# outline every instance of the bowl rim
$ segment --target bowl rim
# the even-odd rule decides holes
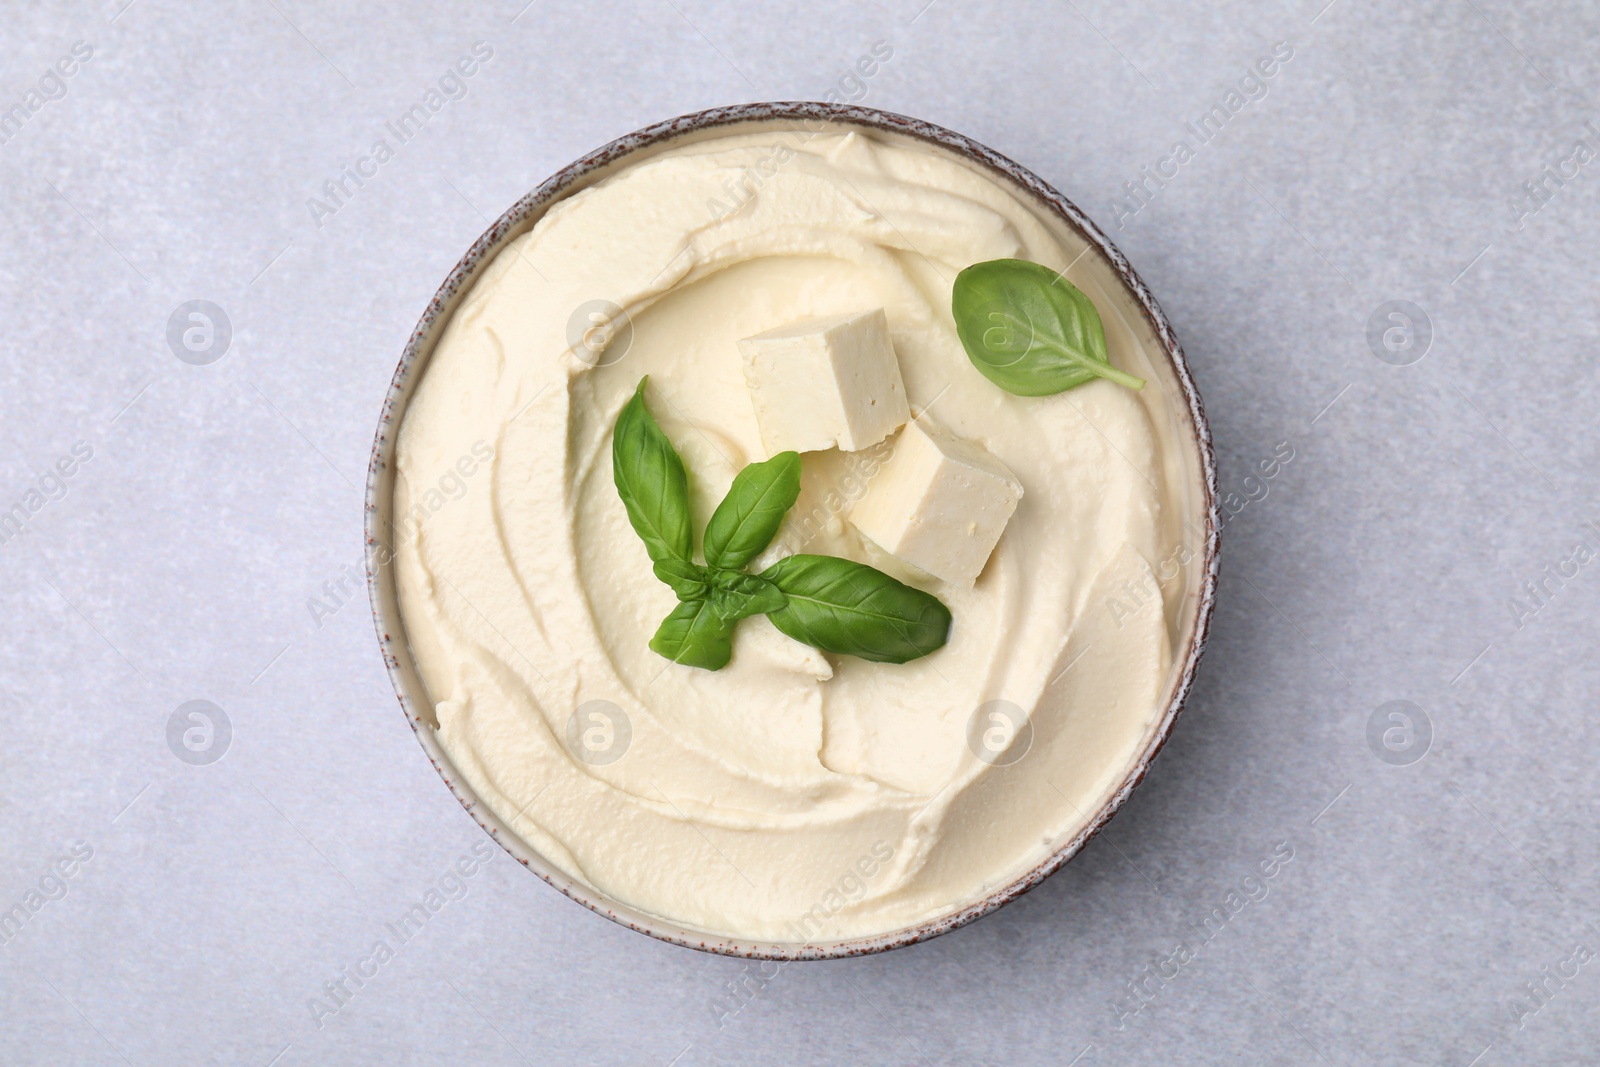
[[[775,101],[718,107],[654,123],[593,150],[563,168],[514,203],[478,238],[436,291],[411,334],[385,396],[368,470],[364,528],[369,597],[385,665],[403,712],[433,766],[469,815],[511,856],[570,899],[619,924],[671,944],[727,956],[778,961],[843,958],[882,952],[927,940],[973,922],[1033,889],[1075,856],[1109,822],[1146,775],[1192,691],[1215,609],[1220,534],[1218,480],[1211,432],[1182,348],[1159,305],[1122,253],[1076,205],[1028,169],[975,140],[923,120],[858,105]],[[951,913],[883,934],[801,944],[726,937],[688,927],[610,899],[549,864],[483,804],[455,768],[433,727],[431,700],[413,662],[399,611],[392,550],[383,530],[392,522],[393,454],[408,400],[457,304],[503,246],[532,227],[554,203],[596,181],[626,157],[694,133],[734,125],[810,122],[857,127],[906,136],[945,149],[1027,191],[1039,204],[1085,238],[1106,259],[1145,316],[1183,394],[1203,479],[1204,537],[1193,627],[1182,656],[1183,669],[1164,711],[1120,783],[1079,831],[1040,863],[1003,886]]]

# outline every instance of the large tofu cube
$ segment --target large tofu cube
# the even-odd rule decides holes
[[[789,450],[803,452],[837,447],[854,452],[884,440],[910,418],[903,381],[882,308],[865,312],[803,321],[740,340],[744,369],[763,443],[770,455]]]
[[[862,534],[894,556],[950,584],[970,585],[978,578],[1024,492],[1014,475],[981,445],[958,437],[923,414],[907,424],[887,459],[851,512],[851,521]]]

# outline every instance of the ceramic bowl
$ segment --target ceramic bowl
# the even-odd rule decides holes
[[[773,102],[719,108],[661,122],[618,139],[568,165],[513,205],[477,240],[440,286],[407,343],[383,406],[368,474],[365,523],[369,588],[381,649],[401,706],[425,752],[464,808],[512,857],[573,900],[621,924],[664,941],[726,955],[778,960],[835,958],[879,952],[928,939],[967,924],[1032,889],[1079,852],[1124,803],[1146,773],[1192,689],[1213,611],[1217,568],[1218,532],[1216,472],[1209,428],[1181,348],[1167,320],[1139,276],[1097,226],[1055,189],[1025,168],[969,138],[923,121],[859,106]],[[1087,824],[1038,865],[980,899],[912,927],[869,937],[801,945],[741,940],[692,929],[623,904],[567,877],[514,834],[483,804],[457,772],[438,737],[431,701],[413,662],[398,605],[390,535],[396,436],[409,400],[458,301],[506,244],[531,229],[554,203],[668,147],[726,133],[798,128],[808,130],[861,128],[890,139],[907,139],[959,157],[985,171],[1087,243],[1086,251],[1119,281],[1119,311],[1145,333],[1145,349],[1166,357],[1151,384],[1167,391],[1175,439],[1185,447],[1174,468],[1189,491],[1189,534],[1196,546],[1181,607],[1173,670],[1162,706],[1125,774]]]

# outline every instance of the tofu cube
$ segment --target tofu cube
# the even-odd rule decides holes
[[[804,452],[836,447],[853,452],[881,442],[909,419],[910,414],[898,362],[889,335],[883,308],[864,312],[803,321],[739,340],[744,369],[763,443],[771,456],[786,450]]]
[[[981,573],[1024,492],[1014,475],[981,445],[958,437],[923,414],[907,424],[884,464],[874,476],[849,517],[859,531],[890,554],[946,582],[970,586]]]

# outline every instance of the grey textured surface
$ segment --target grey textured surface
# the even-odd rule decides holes
[[[1586,143],[1594,150],[1600,9],[1574,2],[1521,9],[1502,0],[1233,4],[1131,3],[766,5],[657,0],[602,11],[575,3],[367,7],[274,0],[222,6],[11,5],[0,25],[0,100],[10,107],[80,40],[94,56],[1,143],[4,352],[0,365],[0,508],[23,504],[24,531],[0,544],[7,626],[0,685],[10,730],[0,758],[0,908],[25,907],[0,944],[0,1061],[55,1064],[635,1063],[1528,1064],[1593,1062],[1600,1031],[1593,712],[1600,689],[1593,630],[1600,568],[1563,562],[1600,548],[1593,299],[1600,225]],[[1031,166],[1100,220],[1146,278],[1183,338],[1213,421],[1226,491],[1247,502],[1226,524],[1220,609],[1197,694],[1143,788],[1086,853],[1028,897],[951,936],[875,958],[762,969],[657,943],[589,915],[499,855],[465,880],[445,876],[482,838],[425,762],[383,675],[359,575],[362,477],[379,403],[401,347],[431,292],[490,217],[581,152],[657,118],[742,99],[823,98],[831,91],[956,128]],[[321,226],[306,205],[479,40],[494,57]],[[167,341],[173,309],[200,298],[226,310],[232,344],[209,366],[180,361]],[[224,759],[200,766],[175,759],[167,724],[188,700],[214,701],[232,724]],[[1421,360],[1368,344],[1368,317],[1395,299],[1424,308],[1433,338]],[[1187,130],[1282,40],[1294,53],[1204,146]],[[308,1003],[383,937],[398,951],[319,1025]],[[1183,138],[1195,155],[1119,230],[1116,197]],[[453,898],[401,945],[385,926],[439,886]],[[1410,700],[1414,742],[1367,740],[1380,706]],[[869,81],[841,81],[879,39],[895,54]],[[1245,479],[1285,441],[1295,457],[1266,482]],[[93,454],[59,482],[43,476],[81,440]],[[1529,216],[1525,182],[1543,179],[1548,201]]]

